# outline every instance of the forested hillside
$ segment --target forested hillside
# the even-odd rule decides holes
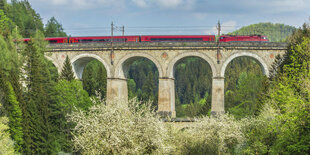
[[[38,13],[33,9],[32,8],[29,2],[30,1],[24,0],[20,1],[16,0],[11,0],[11,3],[8,4],[6,0],[0,0],[0,9],[9,20],[7,23],[8,24],[6,28],[10,31],[14,29],[18,29],[19,32],[22,37],[27,38],[28,38],[34,34],[38,30],[44,32],[45,36],[48,37],[54,37],[67,36],[65,32],[64,32],[61,24],[53,17],[49,20],[47,24],[44,26],[42,19],[39,13]]]
[[[240,29],[233,32],[227,34],[234,35],[266,35],[271,42],[281,42],[285,41],[285,39],[292,34],[293,31],[297,29],[296,28],[292,26],[282,24],[274,23],[257,23],[259,24],[254,24],[240,28]]]
[[[85,68],[82,81],[74,79],[71,63],[68,56],[59,75],[51,62],[46,59],[44,55],[48,43],[43,39],[48,36],[66,36],[60,23],[52,17],[45,26],[39,14],[32,9],[28,1],[20,1],[14,0],[10,3],[0,0],[0,154],[10,155],[17,154],[153,154],[309,154],[310,148],[310,127],[309,123],[310,99],[310,25],[306,23],[286,39],[289,44],[285,57],[278,57],[273,66],[273,75],[268,79],[262,75],[261,69],[255,60],[245,57],[236,58],[227,67],[225,74],[225,109],[228,113],[209,118],[211,99],[212,74],[210,67],[204,60],[196,57],[190,57],[182,59],[175,65],[176,107],[178,117],[197,117],[197,122],[181,130],[168,123],[164,123],[160,117],[153,109],[157,107],[158,84],[158,72],[156,66],[150,61],[144,58],[138,59],[131,64],[127,73],[129,98],[137,97],[142,102],[133,100],[128,103],[115,101],[108,104],[104,101],[107,83],[105,67],[98,61],[91,61]],[[271,33],[269,37],[279,41],[285,39],[277,33]],[[35,38],[27,43],[12,41],[26,37]],[[152,103],[144,102],[151,99]],[[284,25],[280,31],[286,29]],[[266,27],[271,27],[268,22]],[[275,26],[279,24],[270,24]]]

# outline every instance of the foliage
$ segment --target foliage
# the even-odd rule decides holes
[[[9,119],[9,128],[12,139],[15,141],[15,151],[17,152],[21,152],[22,146],[24,142],[23,139],[22,120],[22,112],[18,102],[11,84],[8,82],[7,81],[6,87],[7,91],[6,89],[7,114]]]
[[[7,38],[5,38],[0,35],[0,69],[5,76],[9,76],[10,72],[13,71],[18,70],[16,69],[20,66],[19,61],[20,63],[16,50],[12,46],[12,42],[10,41],[5,41],[11,39],[11,37]]]
[[[128,90],[129,98],[133,98],[136,97],[140,100],[145,101],[152,101],[154,107],[157,107],[158,93],[158,81],[159,77],[158,70],[155,64],[151,61],[145,58],[140,58],[131,63],[128,69],[127,76],[129,80],[128,85]]]
[[[32,9],[32,8],[29,2],[30,1],[24,0],[19,1],[17,0],[11,0],[11,3],[7,4],[6,8],[8,8],[4,10],[5,15],[6,15],[17,25],[20,32],[23,37],[29,37],[37,32],[35,31],[38,30],[43,31],[43,25],[42,20],[39,14],[34,11],[36,10]]]
[[[209,64],[204,60],[200,58],[196,57],[190,57],[179,60],[175,67],[175,71],[174,76],[175,74],[176,98],[176,103],[177,117],[182,117],[189,116],[191,117],[208,114],[211,108],[211,98],[212,76],[212,72]]]
[[[196,102],[188,104],[182,104],[181,106],[177,106],[176,108],[177,114],[178,116],[182,116],[191,117],[191,118],[199,116],[210,115],[210,110],[211,112],[210,106],[211,108],[210,102],[208,102],[206,101],[210,98],[208,93],[206,91],[206,93],[203,99],[202,97],[198,102]]]
[[[310,137],[309,132],[310,128],[309,121],[309,116],[310,106],[309,101],[310,97],[309,90],[310,73],[309,69],[310,47],[310,30],[309,25],[305,24],[303,27],[294,32],[293,36],[289,38],[290,42],[289,43],[290,45],[282,63],[279,67],[278,74],[274,77],[267,94],[265,97],[265,102],[270,104],[273,108],[278,109],[280,113],[276,117],[271,127],[271,131],[276,134],[273,144],[270,148],[270,152],[278,154],[307,154],[310,149],[310,143],[309,145]]]
[[[82,77],[83,77],[83,88],[88,92],[89,96],[100,96],[100,99],[104,99],[106,97],[107,81],[107,75],[106,70],[102,63],[99,61],[95,60],[90,62],[89,62],[84,69]]]
[[[62,25],[57,21],[55,17],[51,17],[50,20],[49,19],[46,25],[45,24],[44,32],[46,37],[67,37],[67,35],[64,31]]]
[[[156,114],[151,108],[151,104],[142,104],[135,99],[129,101],[129,103],[118,101],[114,101],[110,103],[102,103],[91,107],[87,113],[80,110],[69,115],[69,120],[77,124],[74,130],[75,135],[73,140],[76,151],[78,151],[83,154],[153,154],[166,153],[168,152],[166,141],[168,138],[163,122],[161,122]]]
[[[0,102],[0,154],[13,155],[15,153],[14,150],[14,141],[10,138],[10,134],[8,124],[8,118],[3,116],[2,115],[2,106]]]
[[[3,10],[0,9],[0,26],[1,32],[0,30],[0,35],[7,37],[11,32],[12,28],[14,27],[14,23],[12,22],[10,18],[9,18],[4,14]]]
[[[87,93],[83,88],[81,82],[76,80],[68,81],[64,80],[60,80],[55,86],[55,90],[53,95],[53,99],[54,104],[51,105],[52,112],[50,118],[52,123],[55,128],[53,132],[54,132],[53,142],[56,147],[55,152],[65,151],[68,152],[72,152],[72,147],[73,145],[71,141],[72,137],[71,133],[75,125],[66,121],[66,115],[71,113],[76,108],[84,111],[88,109],[92,104],[92,103]]]
[[[59,79],[58,69],[56,67],[53,63],[54,62],[48,61],[47,62],[47,67],[49,71],[51,76],[51,80],[55,82],[57,82]]]
[[[61,79],[65,80],[70,81],[74,80],[74,75],[71,64],[69,57],[67,56],[63,66],[62,73],[61,71],[60,79]]]
[[[255,117],[250,117],[241,119],[240,122],[242,125],[242,132],[245,136],[245,140],[242,144],[238,146],[236,150],[236,154],[266,154],[271,153],[270,149],[272,145],[273,145],[276,138],[276,134],[273,130],[272,127],[275,121],[277,116],[279,113],[279,111],[268,104],[265,104],[263,108],[261,109],[262,111],[259,116]]]
[[[275,23],[257,23],[259,24],[254,24],[240,28],[240,29],[233,32],[227,34],[234,35],[266,35],[271,42],[282,42],[286,40],[288,36],[290,36],[296,28],[294,27],[282,24]]]
[[[75,107],[79,109],[86,110],[92,105],[92,103],[86,91],[84,90],[83,89],[82,84],[81,82],[76,80],[68,81],[64,80],[60,80],[55,86],[55,93],[57,94],[52,95],[55,97],[54,100],[56,103],[60,105],[61,110],[68,112],[72,111],[73,109],[73,107]]]
[[[53,129],[49,118],[51,114],[50,106],[51,102],[51,92],[53,92],[53,83],[51,79],[49,71],[47,67],[47,61],[44,55],[45,47],[47,43],[44,41],[44,37],[42,33],[38,31],[35,36],[30,42],[25,52],[26,62],[27,66],[25,69],[27,76],[27,85],[28,89],[27,96],[27,104],[25,104],[23,109],[24,117],[24,138],[25,142],[24,151],[25,154],[50,154],[53,150],[52,143],[50,142],[52,135],[52,131]]]
[[[265,82],[268,79],[262,74],[261,67],[256,61],[250,58],[246,57],[240,57],[233,60],[227,67],[225,74],[225,111],[227,111],[231,114],[238,118],[243,118],[247,116],[252,116],[257,113],[260,108],[260,102],[259,100],[261,96],[265,91],[266,87]]]
[[[236,120],[232,117],[228,115],[220,115],[216,117],[210,117],[206,116],[196,120],[196,121],[186,128],[174,134],[174,138],[172,142],[176,145],[176,149],[174,154],[215,154],[228,153],[230,154],[234,152],[238,145],[242,143],[245,140],[242,131],[242,123]]]

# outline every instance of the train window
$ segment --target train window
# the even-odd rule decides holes
[[[154,41],[202,41],[202,38],[152,38],[149,40]]]
[[[57,43],[57,40],[49,40],[49,43]]]
[[[93,41],[93,39],[81,39],[80,42],[89,42]]]

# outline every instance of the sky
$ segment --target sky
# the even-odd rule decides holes
[[[197,35],[217,34],[216,27],[217,22],[220,21],[222,28],[222,33],[227,33],[245,26],[261,22],[267,22],[287,24],[292,26],[299,27],[305,22],[309,22],[310,12],[310,0],[28,0],[32,6],[41,16],[45,24],[53,16],[61,23],[65,31],[72,36],[98,36],[111,34],[111,24],[113,21],[115,28],[114,35],[123,35],[119,28],[124,25],[125,31],[125,35],[182,35],[180,34],[188,35],[192,34]]]

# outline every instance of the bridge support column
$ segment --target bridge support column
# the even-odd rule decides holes
[[[175,107],[175,92],[174,79],[170,78],[159,78],[159,83],[158,90],[159,88],[158,97],[158,113],[162,115],[163,116],[169,116],[173,118],[177,117],[176,116]]]
[[[213,115],[220,114],[224,113],[224,77],[213,77],[212,86],[212,97],[211,114]]]
[[[115,100],[120,101],[128,102],[128,94],[127,81],[126,79],[114,78],[108,78],[107,81],[107,92],[106,97],[107,95],[107,101],[108,103]]]

